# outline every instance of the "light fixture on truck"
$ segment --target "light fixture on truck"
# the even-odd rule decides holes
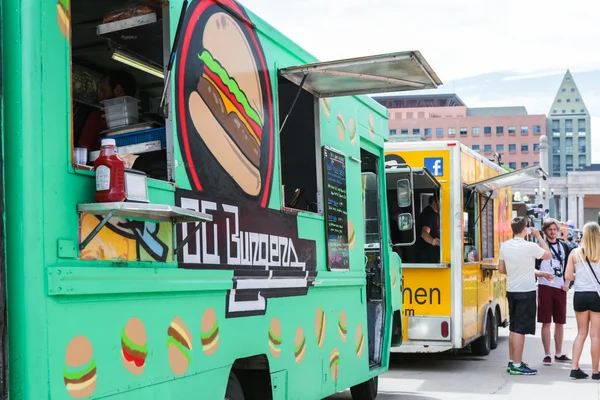
[[[449,325],[447,321],[443,321],[441,324],[441,333],[442,337],[447,338],[449,335]]]
[[[120,50],[114,50],[112,55],[112,59],[116,61],[130,66],[139,70],[155,76],[164,79],[164,72],[161,70],[139,59]]]

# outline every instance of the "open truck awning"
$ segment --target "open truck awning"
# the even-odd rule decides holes
[[[413,189],[422,189],[437,188],[441,185],[426,168],[413,168],[412,171],[413,177]],[[387,167],[385,171],[386,173],[386,183],[388,188],[395,188],[398,180],[408,176],[412,170],[408,167]]]
[[[532,166],[508,173],[502,174],[498,176],[466,186],[467,188],[482,194],[488,194],[498,189],[507,187],[522,183],[523,182],[534,179],[542,179],[546,180],[548,176],[547,172],[543,170],[540,166]]]
[[[319,98],[368,94],[437,88],[441,81],[418,50],[403,52],[324,62],[303,65],[281,69],[280,75],[295,83]]]

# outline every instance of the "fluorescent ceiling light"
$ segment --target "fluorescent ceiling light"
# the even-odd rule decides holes
[[[164,79],[164,72],[146,62],[144,62],[119,50],[115,50],[112,55],[112,59],[118,62],[125,64],[142,71],[160,78]]]

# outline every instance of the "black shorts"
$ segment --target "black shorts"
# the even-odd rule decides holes
[[[510,321],[509,330],[512,332],[525,335],[535,335],[536,327],[536,311],[537,307],[536,300],[536,291],[532,291],[530,292],[507,292],[507,296],[509,307],[509,315]]]
[[[600,297],[598,293],[594,291],[595,292],[575,292],[573,301],[574,311],[577,312],[586,312],[584,311],[600,312]]]

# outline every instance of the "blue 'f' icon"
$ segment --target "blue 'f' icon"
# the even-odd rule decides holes
[[[424,161],[424,166],[433,176],[437,177],[442,176],[444,175],[443,166],[443,159],[441,158],[425,158]]]

